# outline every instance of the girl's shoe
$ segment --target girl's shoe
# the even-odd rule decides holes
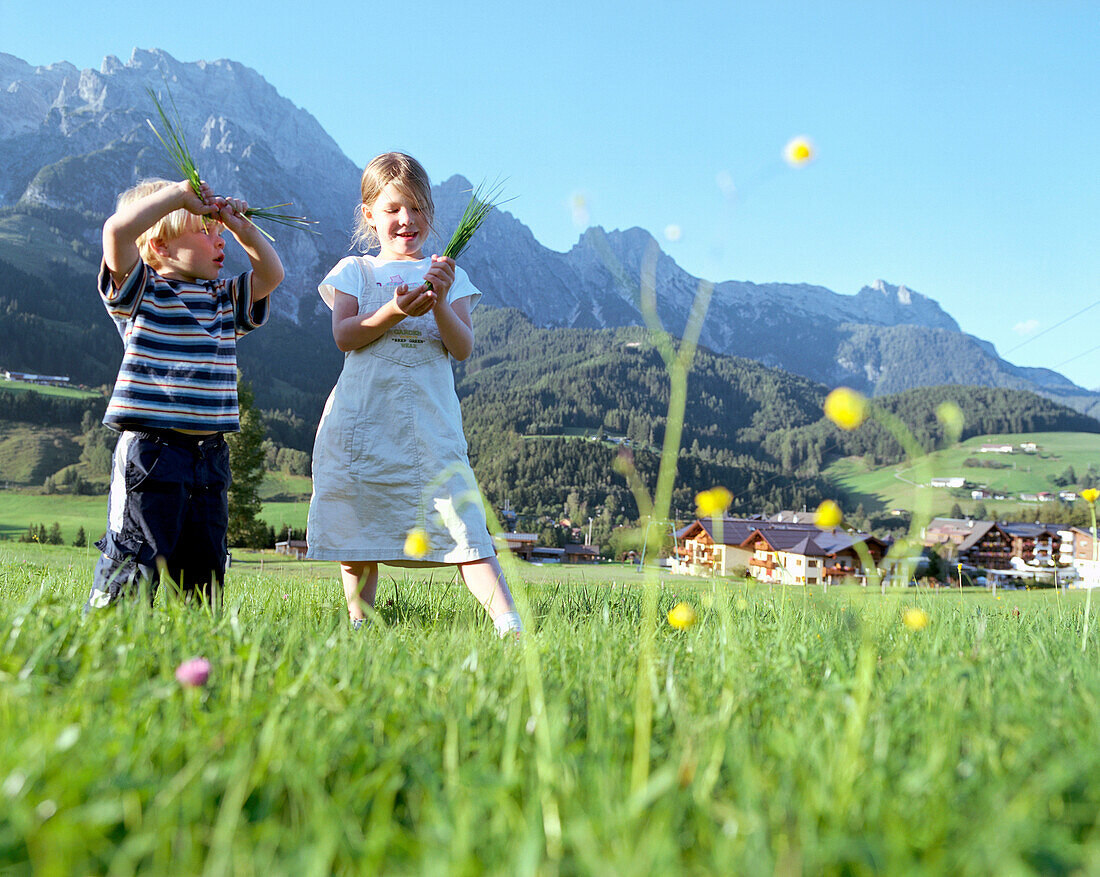
[[[514,611],[510,611],[499,616],[494,620],[494,626],[499,637],[503,638],[511,634],[514,638],[518,639],[523,630],[523,626],[518,612]]]
[[[360,630],[365,623],[365,619],[351,619],[351,626],[353,630]]]

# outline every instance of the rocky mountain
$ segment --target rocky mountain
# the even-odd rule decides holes
[[[318,236],[273,228],[288,276],[274,303],[283,328],[261,333],[267,379],[294,384],[307,395],[325,390],[306,386],[298,364],[317,349],[272,351],[273,344],[327,343],[327,315],[315,293],[315,283],[346,250],[360,171],[307,111],[294,106],[253,70],[233,61],[182,63],[160,50],[135,50],[127,63],[108,56],[98,70],[80,70],[65,62],[38,68],[0,52],[0,259],[50,282],[60,261],[77,272],[94,270],[99,248],[99,228],[119,190],[145,176],[176,176],[146,120],[156,115],[147,88],[174,102],[199,169],[217,191],[245,196],[254,206],[292,201],[295,209],[317,220]],[[991,344],[961,333],[955,321],[927,296],[880,280],[850,296],[809,284],[716,283],[701,342],[716,352],[743,356],[832,385],[845,383],[876,394],[947,382],[1036,390],[1089,413],[1100,414],[1100,393],[1079,388],[1054,371],[1018,368],[999,358]],[[507,210],[496,210],[462,260],[490,306],[519,308],[537,327],[609,328],[641,324],[641,277],[653,276],[661,323],[676,334],[684,327],[701,281],[680,268],[645,230],[589,228],[567,253],[542,247],[527,227]],[[456,176],[436,186],[437,228],[450,231],[467,200],[471,183]],[[0,365],[18,369],[27,364],[4,361]]]

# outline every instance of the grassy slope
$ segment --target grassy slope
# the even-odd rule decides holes
[[[0,390],[7,392],[33,392],[49,396],[57,396],[82,399],[100,397],[100,392],[87,390],[76,387],[55,386],[35,384],[19,381],[2,381],[0,385]]]
[[[469,593],[438,575],[387,576],[379,589],[380,621],[358,634],[348,629],[332,569],[305,564],[239,563],[230,572],[227,612],[217,618],[161,600],[156,609],[79,617],[91,565],[80,552],[0,545],[0,739],[5,814],[0,869],[24,873],[686,873],[1090,873],[1100,859],[1100,757],[1094,744],[1100,713],[1100,639],[1080,650],[1081,594],[876,593],[835,587],[827,595],[681,580],[657,591],[659,619],[680,598],[700,608],[700,622],[683,634],[658,624],[652,674],[640,682],[653,701],[648,781],[632,793],[631,766],[636,743],[640,590],[613,573],[579,588],[514,576],[532,603],[523,644],[499,643]],[[212,662],[211,680],[203,690],[181,690],[172,675],[179,662],[200,654]],[[901,610],[916,604],[931,616],[926,630],[911,632],[900,623]]]
[[[1070,465],[1082,477],[1091,464],[1100,464],[1100,435],[1084,433],[1034,433],[974,437],[954,447],[935,452],[914,465],[909,463],[868,469],[861,459],[847,458],[830,466],[825,474],[843,488],[852,498],[852,503],[863,502],[866,508],[913,508],[916,489],[910,482],[927,483],[931,477],[963,476],[969,482],[1009,493],[1050,491],[1056,494],[1059,489],[1049,481],[1049,477],[1059,475]],[[923,487],[920,492],[931,492],[934,513],[946,513],[956,501],[965,511],[977,504],[966,491],[965,498],[956,497],[949,489]],[[982,444],[1009,443],[1017,445],[1025,440],[1039,443],[1038,454],[979,454],[978,449]],[[1014,464],[1015,468],[999,469],[964,467],[963,462],[970,457],[997,462]],[[1018,499],[1001,502],[984,500],[988,510],[1010,509],[1019,505]]]
[[[44,479],[66,466],[77,461],[81,451],[70,430],[8,423],[0,421],[0,484],[12,483],[41,485]]]
[[[0,258],[20,267],[25,272],[48,278],[50,274],[50,259],[62,260],[75,271],[94,278],[97,267],[94,260],[89,260],[86,252],[79,252],[72,245],[70,236],[63,231],[59,232],[40,218],[11,212],[0,214]]]
[[[107,496],[40,495],[21,491],[0,490],[0,539],[18,539],[31,524],[45,524],[48,529],[55,521],[60,524],[66,543],[72,543],[79,527],[83,526],[89,539],[96,539],[103,533],[107,510]],[[261,490],[261,497],[281,496],[289,498],[282,501],[265,500],[261,517],[268,524],[279,529],[285,524],[297,528],[305,528],[310,486],[309,478],[268,472]],[[0,454],[6,446],[0,441]]]

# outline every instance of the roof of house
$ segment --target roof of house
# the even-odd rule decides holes
[[[974,526],[971,530],[967,538],[959,544],[958,549],[961,552],[965,551],[972,547],[982,540],[987,534],[995,528],[1004,534],[1004,532],[996,523],[987,521],[975,521]]]
[[[814,526],[808,529],[801,527],[776,527],[775,524],[765,523],[748,535],[742,544],[746,548],[748,542],[757,538],[762,539],[774,550],[803,555],[827,557],[851,548],[858,543],[874,543],[884,548],[884,543],[869,534],[855,533],[837,529],[822,530]]]
[[[999,525],[1004,531],[1014,536],[1035,538],[1044,535],[1057,535],[1059,528],[1057,525],[1049,525],[1041,523],[1012,522]]]
[[[788,551],[813,556],[830,556],[852,547],[858,541],[884,548],[886,543],[868,534],[854,533],[840,529],[823,530],[811,522],[774,521],[757,519],[723,517],[721,521],[721,540],[716,537],[717,529],[712,518],[699,519],[676,533],[678,539],[694,536],[704,531],[717,543],[732,547],[749,548],[748,540],[758,534],[775,550]]]
[[[929,535],[936,535],[948,538],[953,536],[965,538],[971,534],[975,526],[984,523],[992,523],[968,519],[962,519],[947,517],[934,517],[925,528],[926,539]]]

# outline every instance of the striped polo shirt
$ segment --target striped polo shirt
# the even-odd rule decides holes
[[[141,260],[117,291],[105,263],[101,267],[98,286],[100,295],[124,342],[124,356],[103,423],[117,430],[153,428],[227,432],[239,431],[236,361],[236,339],[267,321],[269,300],[251,301],[251,271],[229,279],[191,282],[165,279]]]

